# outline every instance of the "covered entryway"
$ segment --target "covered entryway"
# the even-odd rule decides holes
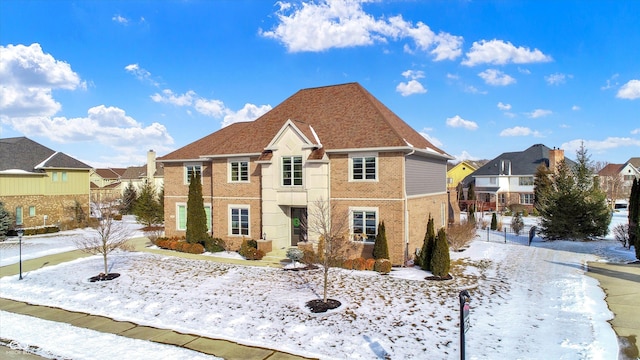
[[[307,208],[291,207],[290,215],[291,231],[291,246],[297,246],[298,242],[302,242],[306,241],[307,234],[306,225],[305,227],[307,216]]]

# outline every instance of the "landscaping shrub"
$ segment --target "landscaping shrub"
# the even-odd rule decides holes
[[[304,248],[303,251],[303,257],[301,260],[301,262],[307,265],[310,265],[318,262],[317,259],[318,257],[312,248]]]
[[[467,247],[472,241],[476,235],[476,230],[474,224],[467,222],[463,222],[458,225],[453,225],[449,226],[446,230],[447,238],[449,244],[455,251],[459,251],[463,248]]]
[[[291,260],[293,262],[294,266],[296,262],[300,262],[302,259],[304,255],[303,251],[299,249],[295,248],[288,248],[286,254],[287,258]]]
[[[245,251],[245,252],[244,256],[246,260],[261,260],[265,255],[265,253],[261,250],[248,246]]]
[[[450,261],[449,248],[446,233],[444,227],[438,231],[435,243],[431,265],[431,271],[433,275],[441,277],[445,277],[448,275],[450,268]]]
[[[519,235],[523,228],[524,228],[524,224],[521,216],[519,212],[513,216],[511,223],[511,227],[514,233],[515,231],[516,235]]]
[[[378,227],[378,232],[376,236],[374,245],[373,250],[373,259],[382,259],[389,258],[389,253],[385,227],[383,220]]]
[[[206,251],[212,253],[224,251],[226,249],[224,240],[220,239],[222,238],[216,238],[208,237],[206,238],[200,242],[200,245],[202,245]]]
[[[354,269],[354,260],[352,259],[347,259],[343,262],[342,267],[345,269],[350,270]]]
[[[425,234],[424,241],[422,248],[420,252],[420,257],[419,262],[422,269],[429,271],[431,270],[431,263],[433,255],[435,244],[435,236],[434,219],[429,215],[427,230]]]
[[[371,259],[366,259],[365,264],[365,269],[370,271],[374,270],[375,264],[377,259],[369,258]]]
[[[355,270],[359,270],[361,271],[366,269],[366,261],[364,258],[360,257],[359,258],[355,258],[353,261],[354,267]]]
[[[497,215],[494,211],[494,213],[492,213],[491,226],[491,230],[497,230]]]
[[[388,259],[378,259],[375,262],[373,270],[383,274],[386,274],[390,272],[392,267],[391,261]]]
[[[251,239],[247,241],[248,246],[249,246],[256,249],[258,248],[258,245],[256,240]]]

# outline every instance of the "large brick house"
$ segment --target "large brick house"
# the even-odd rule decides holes
[[[90,189],[89,174],[92,167],[63,153],[55,151],[32,140],[25,137],[0,138],[0,197],[5,207],[11,214],[14,221],[14,226],[23,227],[34,227],[76,220],[81,216],[89,217]]]
[[[378,223],[384,220],[392,263],[403,264],[422,244],[429,214],[433,217],[438,228],[447,225],[449,205],[446,184],[447,161],[452,157],[428,141],[357,83],[345,84],[300,90],[267,113],[253,121],[235,123],[157,159],[164,164],[165,206],[165,228],[167,236],[184,236],[186,228],[186,210],[189,177],[194,172],[201,174],[204,202],[212,235],[223,239],[231,249],[238,247],[243,238],[271,240],[273,249],[295,246],[302,241],[317,242],[318,234],[306,234],[300,220],[305,219],[309,209],[320,200],[328,201],[343,213],[349,213],[349,236],[357,250],[353,256],[370,257]]]

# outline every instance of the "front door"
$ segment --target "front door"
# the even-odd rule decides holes
[[[307,232],[306,230],[307,208],[295,208],[291,207],[291,246],[297,246],[298,242],[306,241]]]

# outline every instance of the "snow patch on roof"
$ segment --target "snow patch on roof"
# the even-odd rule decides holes
[[[47,162],[59,153],[60,152],[56,151],[50,156],[46,159],[34,167],[36,169],[40,169],[44,167]]]

